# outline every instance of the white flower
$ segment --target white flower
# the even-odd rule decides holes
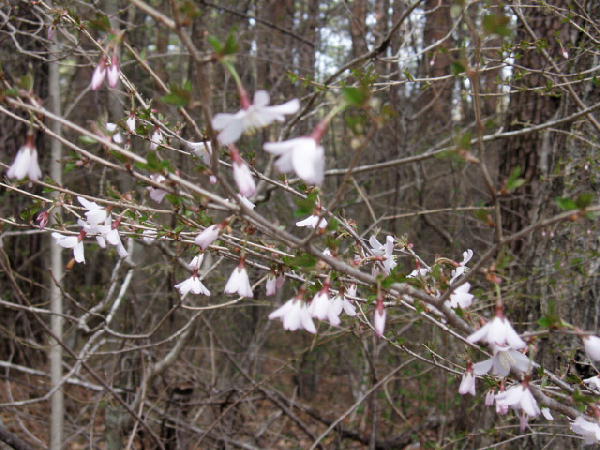
[[[515,331],[506,317],[497,314],[493,320],[487,323],[474,333],[467,337],[468,342],[473,343],[481,341],[499,348],[497,350],[509,348],[516,349],[524,348],[526,344]]]
[[[110,214],[105,221],[105,225],[109,230],[104,236],[107,242],[112,245],[117,247],[118,255],[123,258],[128,256],[128,253],[121,241],[119,232],[118,231],[118,227],[120,223],[120,220],[116,220],[113,224]]]
[[[473,252],[470,248],[463,253],[463,260],[452,272],[452,277],[449,283],[452,284],[454,281],[456,279],[468,270],[467,266],[466,268],[466,263],[469,262],[473,255]]]
[[[233,161],[233,173],[234,179],[238,187],[240,194],[245,197],[252,197],[256,192],[256,187],[254,179],[249,167],[240,157],[239,161]]]
[[[330,305],[329,292],[329,288],[326,284],[314,297],[309,307],[310,311],[312,317],[315,317],[320,320],[324,320],[328,319]]]
[[[600,361],[600,337],[587,335],[582,337],[586,353],[589,358],[594,361]]]
[[[53,232],[52,235],[58,245],[64,248],[72,248],[73,250],[75,261],[79,263],[85,263],[83,240],[85,236],[84,232],[77,236],[66,236],[56,232]]]
[[[322,229],[326,228],[328,224],[326,219],[314,214],[296,223],[296,226],[301,227],[305,227],[314,228],[318,225],[319,228]]]
[[[458,308],[465,309],[469,307],[472,303],[474,296],[471,294],[469,292],[471,286],[469,282],[465,282],[465,283],[456,288],[450,296],[450,300],[446,302],[451,308]]]
[[[265,143],[263,147],[265,150],[279,157],[275,164],[278,170],[283,173],[288,173],[294,170],[298,177],[310,184],[319,185],[323,182],[325,161],[324,150],[313,137],[306,136],[285,141]]]
[[[184,141],[189,150],[195,155],[202,160],[205,165],[209,166],[210,164],[212,150],[210,141],[206,141],[194,142]]]
[[[600,377],[597,375],[592,377],[584,379],[583,381],[589,389],[593,390],[600,391]]]
[[[312,334],[316,333],[316,328],[311,316],[309,309],[305,302],[300,298],[292,298],[279,308],[269,315],[269,319],[282,318],[284,329],[294,331],[300,329],[304,329]]]
[[[492,390],[490,390],[486,393],[484,402],[485,406],[493,406],[494,404],[495,396],[495,392]]]
[[[237,293],[241,297],[253,298],[253,293],[252,288],[250,284],[249,278],[243,262],[240,262],[240,265],[234,269],[229,278],[226,284],[224,291],[227,294],[233,294]]]
[[[218,225],[211,225],[201,232],[195,239],[195,243],[201,247],[204,250],[210,246],[219,236],[220,231],[221,227]]]
[[[491,374],[500,377],[506,377],[510,372],[511,368],[519,372],[526,373],[529,371],[531,364],[528,357],[519,352],[511,349],[497,350],[495,348],[494,357],[474,364],[473,367],[475,375],[483,375],[489,373],[491,370]]]
[[[157,232],[154,230],[149,229],[145,229],[142,233],[143,238],[142,238],[144,242],[149,243],[154,242],[152,241],[156,240]]]
[[[546,420],[553,421],[554,419],[548,407],[542,407],[541,409],[541,413],[542,415]]]
[[[382,337],[384,333],[386,317],[386,313],[385,309],[383,309],[379,310],[377,307],[374,314],[374,328],[377,336]]]
[[[107,211],[102,207],[96,203],[88,200],[81,196],[77,196],[77,199],[79,202],[87,211],[85,214],[87,221],[89,225],[94,226],[102,224],[106,220],[107,216]]]
[[[177,285],[173,286],[178,289],[182,297],[183,297],[190,292],[197,295],[201,294],[206,296],[210,296],[210,292],[202,283],[196,273],[190,277]]]
[[[38,162],[38,154],[35,147],[33,135],[28,135],[26,142],[18,151],[14,161],[7,171],[7,175],[9,178],[22,179],[27,176],[30,180],[34,180],[36,181],[40,179],[42,175]]]
[[[168,192],[160,188],[157,188],[153,186],[149,186],[147,189],[149,193],[150,198],[157,203],[161,203],[165,196]],[[167,179],[159,174],[151,174],[150,177],[154,182],[161,183]]]
[[[282,288],[285,282],[285,277],[282,275],[277,276],[271,272],[267,277],[266,286],[266,296],[272,296],[276,294],[276,292]]]
[[[408,274],[406,278],[412,278],[423,277],[427,275],[431,270],[430,268],[417,268],[419,269],[415,269]]]
[[[91,90],[98,90],[102,85],[106,76],[106,59],[103,55],[100,60],[93,73],[90,86]]]
[[[473,371],[468,368],[464,374],[459,387],[459,394],[464,395],[468,393],[474,396],[476,395],[475,379]]]
[[[571,425],[571,429],[573,432],[582,436],[586,445],[590,445],[595,443],[600,442],[600,427],[598,423],[594,421],[587,420],[586,416],[578,416],[575,420]]]
[[[107,79],[108,83],[111,88],[115,88],[119,82],[120,68],[120,64],[118,55],[114,54],[111,60],[111,64],[108,66],[106,76],[107,74]]]
[[[112,139],[115,143],[120,144],[124,141],[123,140],[122,136],[118,130],[117,124],[111,122],[107,122],[105,127],[107,131],[111,134]]]
[[[351,301],[347,296],[356,297],[357,286],[354,284],[347,289],[346,294],[342,298],[342,304],[343,310],[346,315],[353,316],[357,315],[355,307]]]
[[[151,150],[155,150],[162,144],[164,140],[164,136],[159,128],[156,128],[151,136],[150,140],[151,144],[150,146]]]
[[[495,400],[496,404],[511,407],[516,410],[521,410],[529,417],[535,417],[540,414],[540,410],[536,401],[529,388],[525,383],[521,383],[521,384],[514,386],[507,390],[496,395]]]
[[[188,265],[188,268],[193,271],[195,270],[196,271],[200,270],[204,258],[204,254],[197,254],[191,261]]]
[[[373,234],[369,240],[371,247],[372,253],[377,256],[383,256],[384,258],[383,264],[385,272],[389,274],[397,265],[393,254],[394,246],[394,238],[388,235],[386,238],[386,243],[382,245]]]
[[[126,122],[127,127],[130,132],[131,133],[135,133],[136,129],[136,117],[134,113],[131,113],[127,119]]]
[[[268,106],[270,100],[268,92],[260,90],[255,92],[254,100],[254,104],[248,104],[247,94],[241,90],[242,109],[235,114],[223,113],[217,114],[212,121],[212,126],[216,131],[221,131],[218,136],[219,142],[223,145],[228,145],[237,141],[243,132],[259,128],[265,127],[274,121],[285,121],[285,115],[293,114],[298,111],[300,104],[298,100],[294,99],[284,104],[275,106]]]

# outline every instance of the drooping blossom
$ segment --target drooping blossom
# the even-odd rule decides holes
[[[194,142],[184,141],[189,150],[195,155],[202,160],[203,164],[209,166],[210,164],[212,150],[210,141],[204,141]]]
[[[282,275],[277,275],[273,273],[268,274],[265,286],[266,290],[266,296],[272,296],[276,294],[278,290],[282,288],[285,282],[285,277]]]
[[[160,188],[152,186],[148,186],[147,188],[150,198],[157,203],[161,203],[168,192]],[[150,179],[157,183],[161,183],[167,179],[159,174],[151,174]]]
[[[251,197],[256,193],[256,187],[254,178],[247,163],[243,159],[240,154],[238,149],[231,144],[230,150],[232,161],[233,173],[234,179],[242,196]]]
[[[77,199],[79,202],[87,211],[85,214],[88,224],[92,226],[103,224],[106,219],[107,215],[107,210],[94,202],[90,201],[85,198],[81,196],[77,196]]]
[[[469,293],[471,285],[467,281],[454,290],[450,296],[450,298],[447,302],[447,305],[452,308],[458,308],[465,309],[471,306],[474,297],[475,296]]]
[[[126,121],[126,124],[128,129],[130,133],[135,133],[136,129],[136,117],[134,113],[132,112],[131,112]]]
[[[49,210],[45,210],[40,212],[37,216],[35,221],[37,222],[39,227],[43,230],[47,225],[49,221],[50,215]]]
[[[220,231],[221,231],[222,227],[221,225],[210,225],[203,230],[195,239],[195,244],[200,246],[204,250],[210,246],[214,241],[218,239]]]
[[[357,315],[356,310],[354,304],[347,296],[356,297],[357,293],[357,288],[356,284],[352,284],[348,289],[344,291],[342,297],[342,304],[343,310],[346,315],[353,316]]]
[[[108,65],[106,73],[108,85],[112,88],[114,88],[118,85],[120,73],[120,60],[115,47],[111,61],[110,65]]]
[[[501,308],[497,308],[496,315],[493,320],[488,322],[477,331],[467,337],[467,342],[474,343],[480,341],[494,346],[499,350],[506,348],[511,348],[515,350],[526,347],[525,343],[512,327],[510,323],[504,314]]]
[[[469,361],[465,372],[463,375],[459,388],[458,392],[462,395],[466,395],[468,393],[474,396],[476,395],[475,377],[473,371],[473,364]]]
[[[105,79],[107,71],[106,67],[107,63],[106,57],[102,56],[100,60],[93,73],[90,86],[91,90],[98,90],[102,85]]]
[[[386,242],[387,243],[383,244],[378,241],[374,235],[369,239],[369,245],[370,243],[372,253],[376,256],[380,256],[383,257],[383,263],[384,271],[389,274],[397,265],[395,258],[393,254],[394,246],[394,238],[388,235],[386,238]]]
[[[105,222],[105,226],[109,227],[109,231],[105,234],[105,238],[108,243],[116,247],[120,257],[124,258],[128,256],[128,253],[122,243],[118,229],[120,223],[120,219],[118,219],[113,222],[111,216],[108,216]]]
[[[384,333],[386,317],[386,311],[384,305],[383,296],[378,296],[375,310],[374,315],[374,328],[377,336],[382,337]]]
[[[235,114],[225,113],[219,113],[212,120],[212,127],[219,132],[218,139],[221,144],[226,146],[237,141],[243,132],[265,127],[276,120],[281,122],[285,120],[285,115],[293,114],[298,111],[300,104],[298,100],[294,99],[284,104],[275,106],[268,106],[270,101],[268,92],[260,90],[255,92],[254,101],[251,105],[248,96],[244,89],[240,87],[240,100],[242,109]]]
[[[524,412],[528,418],[537,417],[540,413],[540,409],[529,387],[528,381],[523,381],[523,382],[510,388],[503,392],[496,394],[495,399],[496,404],[511,407],[516,410]]]
[[[115,143],[119,144],[123,143],[123,138],[119,131],[118,132],[118,128],[117,124],[111,122],[107,122],[106,125],[106,129],[111,135],[112,139]]]
[[[593,420],[588,420],[587,416],[581,416],[577,417],[571,425],[571,430],[575,433],[581,436],[584,440],[584,445],[591,445],[600,442],[600,426],[597,421]]]
[[[504,347],[498,348],[492,345],[494,352],[494,356],[491,358],[474,364],[473,368],[476,375],[483,375],[489,373],[495,376],[502,377],[508,376],[512,368],[513,369],[521,373],[527,373],[531,367],[531,363],[528,357],[518,351]]]
[[[164,136],[161,130],[157,127],[153,132],[153,133],[150,138],[151,145],[150,146],[151,150],[155,150],[162,144],[164,140]]]
[[[78,236],[66,236],[61,234],[57,232],[53,232],[52,235],[58,245],[64,248],[72,248],[74,256],[75,261],[79,263],[85,263],[83,240],[86,236],[85,231],[82,230]]]
[[[310,184],[319,186],[323,183],[325,160],[323,147],[311,136],[295,138],[286,141],[265,143],[263,148],[267,151],[279,157],[274,165],[281,173],[288,173],[294,171],[300,179]]]
[[[330,286],[326,281],[323,287],[314,297],[310,305],[310,310],[311,316],[316,318],[320,320],[327,320],[328,318],[329,309],[331,305],[329,294],[329,290]]]
[[[494,390],[490,390],[487,392],[486,393],[484,401],[485,406],[492,406],[494,405],[495,397],[495,392]]]
[[[289,300],[269,315],[270,320],[278,318],[282,320],[284,329],[292,331],[303,329],[311,333],[316,333],[316,328],[311,316],[309,308],[305,301],[303,300],[304,292],[302,289],[297,296]]]
[[[22,179],[27,177],[31,180],[38,181],[42,175],[38,162],[38,155],[34,141],[34,136],[31,134],[27,134],[26,143],[18,150],[13,163],[9,168],[7,172],[7,177],[15,179]]]
[[[180,283],[174,286],[179,290],[181,296],[183,297],[190,292],[196,295],[203,294],[201,295],[209,296],[211,295],[209,290],[204,285],[200,280],[199,276],[199,272],[203,259],[203,255],[201,254],[194,257],[188,266],[192,272],[192,276]]]
[[[318,225],[319,229],[323,229],[327,227],[328,223],[326,219],[314,214],[300,221],[296,222],[296,226],[301,227],[308,227],[313,229]]]
[[[549,408],[547,407],[542,407],[540,410],[542,415],[546,420],[553,421],[554,419]]]
[[[226,284],[224,291],[227,294],[237,294],[241,297],[252,298],[253,296],[253,291],[249,279],[248,274],[245,268],[245,263],[243,258],[242,258],[239,265],[234,269],[229,278]]]
[[[600,337],[592,335],[583,335],[582,337],[586,354],[591,360],[596,361],[600,361]]]
[[[459,277],[469,269],[465,266],[469,262],[473,255],[473,252],[470,248],[463,253],[463,261],[457,265],[457,267],[452,271],[452,275],[451,279],[449,283],[451,284]]]

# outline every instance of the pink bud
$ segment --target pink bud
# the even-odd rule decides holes
[[[91,82],[90,88],[93,90],[98,90],[102,85],[106,76],[106,58],[102,57],[99,62],[94,71]]]

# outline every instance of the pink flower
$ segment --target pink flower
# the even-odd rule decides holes
[[[233,175],[241,195],[245,197],[252,197],[256,192],[255,182],[252,174],[247,164],[240,155],[239,151],[232,144],[230,147],[231,155],[233,162]]]
[[[26,143],[18,151],[14,161],[7,171],[7,175],[9,178],[20,179],[27,177],[31,180],[38,181],[41,177],[41,170],[38,163],[38,156],[34,141],[34,136],[30,134],[31,135],[27,135]]]
[[[100,60],[93,73],[90,88],[93,90],[98,90],[102,85],[106,76],[106,59],[103,55]]]
[[[112,139],[115,143],[120,144],[124,141],[123,140],[122,136],[118,130],[117,124],[111,122],[107,122],[106,125],[106,129],[111,135]]]
[[[50,215],[48,210],[44,210],[39,213],[36,218],[36,221],[41,229],[44,230],[47,225],[49,221]]]
[[[242,258],[238,267],[235,268],[231,274],[226,284],[224,291],[227,294],[233,294],[237,293],[240,297],[253,298],[253,292],[245,266],[244,260]]]
[[[309,308],[302,298],[303,293],[301,292],[298,297],[293,298],[289,300],[283,305],[268,316],[270,320],[277,318],[280,318],[283,322],[284,329],[292,331],[303,329],[311,333],[316,333],[316,328],[310,313]]]
[[[582,337],[586,354],[591,360],[596,361],[600,361],[600,337],[591,335],[584,335]]]
[[[53,232],[52,235],[58,245],[64,248],[72,248],[73,250],[75,261],[79,263],[85,263],[84,251],[83,240],[86,235],[85,231],[81,231],[78,236],[66,236],[56,232]]]
[[[247,94],[243,88],[240,88],[240,94],[242,109],[235,114],[223,113],[217,114],[212,121],[212,127],[219,132],[218,139],[221,144],[226,146],[237,141],[243,132],[267,126],[274,121],[285,121],[285,115],[297,113],[300,105],[298,100],[294,99],[282,105],[274,106],[268,106],[270,100],[268,92],[259,90],[255,93],[253,105],[249,103]]]
[[[220,231],[222,227],[219,225],[211,225],[199,234],[195,239],[195,243],[201,247],[204,250],[210,246],[219,236]]]
[[[495,392],[492,390],[490,390],[486,393],[484,402],[485,406],[492,406],[494,405],[495,397]]]
[[[108,216],[104,224],[109,228],[109,231],[105,234],[105,238],[108,243],[116,247],[120,257],[124,258],[128,256],[128,252],[124,247],[121,241],[119,231],[118,233],[118,228],[120,224],[120,219],[118,219],[113,222],[111,216]]]

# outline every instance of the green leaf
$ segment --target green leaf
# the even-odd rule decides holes
[[[451,63],[451,71],[454,76],[455,76],[459,75],[467,71],[466,70],[465,65],[460,61],[455,61]]]
[[[214,36],[208,36],[208,40],[211,46],[212,46],[216,53],[221,54],[222,50],[223,50],[224,46],[218,38]]]
[[[111,30],[111,26],[109,17],[103,14],[98,14],[95,18],[90,21],[88,25],[90,29],[99,31],[108,32]]]
[[[316,203],[317,199],[317,192],[313,192],[305,198],[300,199],[296,201],[298,208],[294,212],[294,216],[300,218],[310,215],[312,215],[315,208]]]
[[[483,17],[483,27],[486,32],[490,34],[495,34],[506,37],[510,35],[510,30],[509,25],[510,21],[510,17],[506,15],[502,14],[488,14]]]
[[[361,87],[348,87],[342,88],[342,93],[347,104],[351,106],[362,107],[367,101],[369,97],[370,93],[366,85]]]
[[[78,137],[79,141],[80,141],[85,144],[96,144],[98,141],[94,138],[88,135],[81,135]]]
[[[311,268],[315,266],[317,262],[317,258],[313,255],[306,253],[302,253],[293,257],[285,256],[283,258],[283,262],[291,268],[297,268],[301,267],[306,268]]]
[[[576,202],[572,199],[564,197],[557,197],[555,200],[559,208],[566,211],[579,209],[578,208]]]
[[[165,103],[180,107],[186,106],[189,102],[191,98],[191,91],[192,87],[190,82],[186,81],[183,85],[172,84],[170,87],[170,92],[166,95],[160,99]]]
[[[234,32],[231,32],[228,36],[223,49],[223,55],[231,55],[237,53],[239,50],[239,45],[236,38]]]
[[[577,207],[577,208],[582,210],[585,209],[593,203],[594,199],[594,194],[592,193],[582,193],[575,199],[575,203]]]
[[[33,75],[30,73],[27,74],[22,76],[19,80],[18,84],[20,88],[26,91],[31,91],[33,90],[34,80]]]
[[[507,192],[511,192],[525,184],[526,180],[524,178],[520,178],[522,171],[521,167],[517,165],[512,171],[507,181],[506,186]]]

